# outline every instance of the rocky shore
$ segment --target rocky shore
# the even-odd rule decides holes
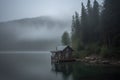
[[[87,56],[87,57],[80,59],[76,59],[76,61],[81,62],[93,64],[107,64],[120,65],[120,60],[109,59],[98,57],[100,56]]]

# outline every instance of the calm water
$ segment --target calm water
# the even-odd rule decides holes
[[[50,57],[50,53],[42,52],[43,53],[35,52],[30,52],[32,53],[26,52],[20,52],[18,53],[1,53],[0,56],[0,80],[120,80],[120,68],[119,66],[103,65],[91,65],[79,63],[67,63],[55,64],[51,64]]]

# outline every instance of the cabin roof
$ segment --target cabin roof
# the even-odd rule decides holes
[[[69,46],[57,46],[55,51],[51,51],[51,53],[59,53],[60,51],[60,53],[65,49],[69,47],[73,52],[74,50]]]
[[[57,51],[62,51],[68,46],[57,46]]]

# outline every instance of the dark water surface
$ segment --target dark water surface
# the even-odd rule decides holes
[[[120,80],[120,68],[119,66],[105,65],[94,65],[78,63],[74,62],[75,63],[67,63],[55,64],[51,64],[50,55],[50,53],[46,52],[26,52],[28,53],[24,52],[14,53],[9,52],[7,53],[0,53],[0,80]]]

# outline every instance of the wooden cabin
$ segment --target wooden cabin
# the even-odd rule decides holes
[[[73,61],[74,60],[72,56],[74,50],[69,46],[58,46],[57,48],[56,46],[56,51],[51,51],[52,55],[51,56],[51,61],[54,62],[64,62]]]

